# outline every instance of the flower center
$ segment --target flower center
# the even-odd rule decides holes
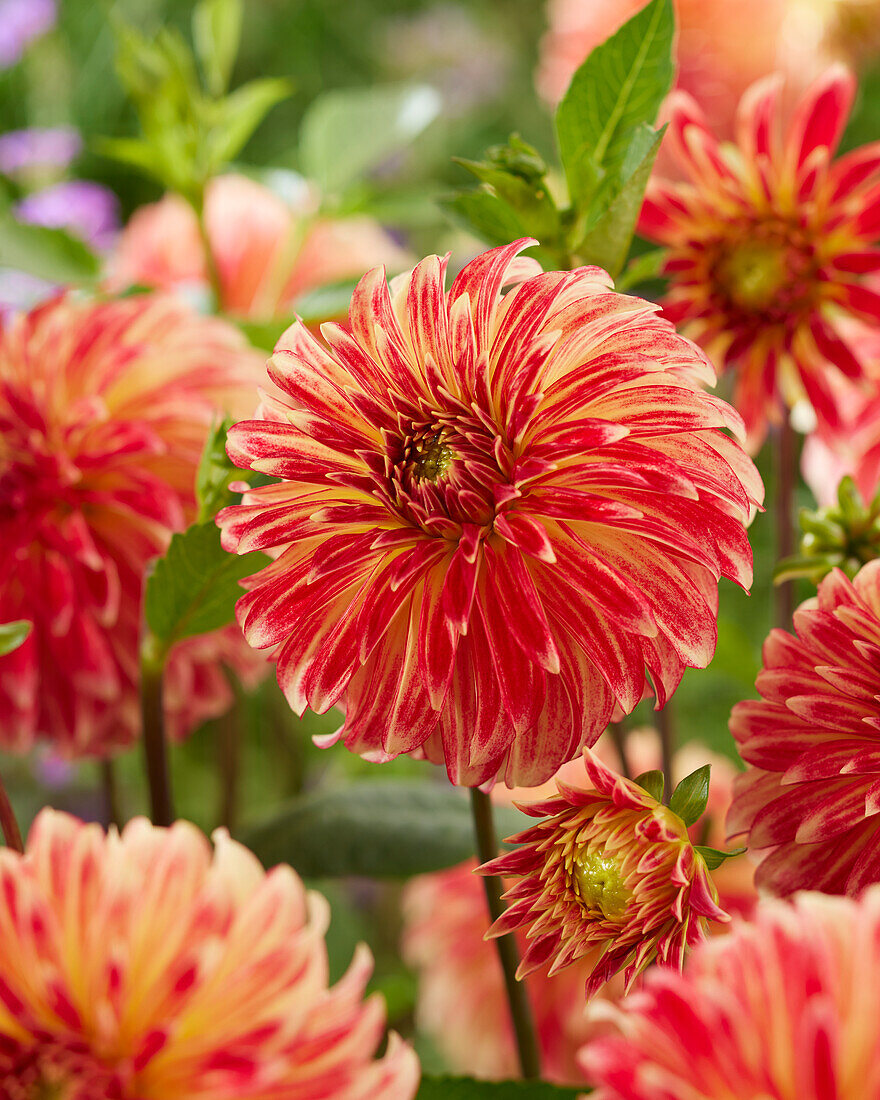
[[[445,441],[447,434],[445,428],[430,433],[426,433],[413,441],[410,454],[410,460],[413,464],[413,474],[416,479],[435,482],[445,474],[455,457],[454,453]]]
[[[731,300],[745,309],[763,309],[772,305],[779,291],[786,285],[789,275],[784,251],[772,245],[756,242],[748,242],[735,248],[719,262],[718,276]]]
[[[605,919],[616,922],[623,921],[627,904],[632,894],[621,876],[618,862],[612,857],[600,851],[584,848],[575,856],[573,868],[574,890],[582,904],[590,911],[600,913]]]

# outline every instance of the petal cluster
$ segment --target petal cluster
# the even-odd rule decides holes
[[[747,833],[748,847],[761,858],[756,877],[757,884],[782,895],[811,887],[829,893],[856,893],[880,877],[880,680],[880,560],[865,564],[852,582],[837,569],[820,583],[817,597],[801,605],[794,615],[795,636],[774,629],[764,645],[764,666],[756,681],[761,700],[737,703],[729,725],[749,770],[737,780],[727,828],[731,834]]]
[[[539,824],[509,839],[519,847],[482,866],[481,873],[518,877],[519,881],[504,895],[510,906],[490,929],[495,937],[525,926],[529,943],[517,975],[522,977],[549,964],[550,975],[598,949],[600,954],[586,985],[590,996],[621,969],[628,987],[652,960],[680,969],[686,948],[703,940],[707,918],[725,922],[730,917],[717,905],[718,897],[702,856],[694,849],[683,820],[637,785],[607,768],[590,750],[585,750],[584,763],[591,789],[582,789],[557,780],[558,796],[519,807]]]
[[[277,646],[278,681],[294,710],[345,708],[345,745],[376,760],[414,752],[446,765],[452,782],[473,786],[499,776],[510,786],[540,784],[600,734],[617,703],[628,713],[644,694],[646,668],[661,706],[687,667],[707,665],[715,646],[718,577],[749,585],[752,561],[744,526],[763,489],[751,461],[723,429],[740,425],[736,413],[697,385],[713,376],[703,355],[642,300],[615,294],[599,268],[543,273],[516,255],[533,242],[521,241],[477,256],[444,290],[446,260],[430,256],[389,288],[381,268],[366,274],[353,296],[347,325],[324,324],[321,342],[298,322],[279,341],[268,371],[282,396],[263,400],[262,418],[238,424],[229,435],[229,453],[237,464],[280,478],[218,516],[228,550],[269,549],[275,561],[253,579],[238,606],[239,623],[254,647]]]
[[[754,922],[736,924],[731,935],[702,944],[690,958],[682,974],[658,968],[646,975],[643,988],[610,1012],[615,1029],[587,1046],[582,1059],[597,1100],[784,1100],[873,1100],[880,1095],[880,951],[880,890],[874,888],[858,901],[812,893],[798,895],[793,904],[771,900],[760,903]]]
[[[818,79],[800,100],[786,135],[782,137],[779,102],[781,81],[773,76],[759,81],[746,92],[738,109],[736,146],[720,146],[694,99],[676,92],[668,106],[670,125],[665,141],[688,177],[680,183],[655,178],[650,184],[640,220],[640,232],[668,248],[665,270],[672,283],[663,304],[665,314],[708,351],[712,360],[736,371],[735,405],[742,414],[755,447],[762,441],[768,420],[778,421],[784,408],[808,400],[822,425],[839,424],[840,414],[829,378],[836,374],[859,380],[865,371],[867,352],[849,320],[878,323],[880,296],[864,279],[880,265],[880,143],[868,145],[833,159],[855,94],[855,78],[841,66],[834,66]]]
[[[307,892],[291,868],[277,867],[267,875],[248,851],[218,832],[215,851],[195,828],[182,822],[165,831],[135,819],[120,835],[46,809],[35,821],[24,856],[0,849],[0,1079],[10,1100],[34,1100],[47,1094],[75,1100],[412,1100],[420,1076],[415,1056],[393,1036],[382,1060],[372,1058],[383,1036],[383,1007],[377,997],[363,998],[372,963],[365,948],[359,949],[346,976],[329,987],[324,936],[330,915],[324,898]]]
[[[164,551],[172,534],[193,518],[195,473],[208,431],[224,411],[240,416],[254,406],[253,388],[260,362],[236,330],[219,320],[197,316],[179,302],[156,296],[135,296],[120,301],[90,302],[60,299],[6,321],[0,331],[0,622],[26,618],[35,624],[22,648],[0,659],[0,744],[19,751],[29,747],[37,734],[51,739],[67,754],[102,754],[133,741],[139,727],[136,675],[143,577],[147,562]],[[183,727],[215,703],[191,698],[177,707]],[[178,677],[187,675],[191,662],[184,653],[175,658]]]

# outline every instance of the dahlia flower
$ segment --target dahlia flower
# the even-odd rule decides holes
[[[164,551],[172,534],[193,518],[195,473],[210,426],[225,410],[239,415],[251,407],[258,360],[237,331],[219,320],[194,315],[179,302],[153,295],[103,303],[59,299],[6,322],[0,330],[0,621],[31,619],[35,627],[21,648],[0,659],[0,745],[25,750],[41,734],[69,755],[104,754],[131,743],[139,729],[136,675],[143,576],[148,561]],[[194,714],[214,701],[181,701]],[[177,677],[183,676],[186,652],[179,655]]]
[[[383,1035],[384,1009],[377,997],[363,998],[372,963],[366,948],[359,948],[347,974],[335,986],[328,986],[325,934],[330,912],[322,896],[306,892],[297,874],[283,865],[266,874],[253,855],[221,831],[215,834],[215,851],[196,828],[182,821],[166,831],[137,818],[120,835],[46,809],[32,827],[25,856],[0,849],[0,1074],[10,1100],[31,1100],[48,1095],[74,1100],[320,1100],[412,1100],[420,1077],[416,1057],[394,1035],[382,1060],[372,1058]]]
[[[212,179],[207,188],[204,213],[207,235],[220,282],[222,310],[231,314],[258,319],[290,315],[295,299],[309,290],[361,274],[368,267],[379,262],[397,270],[410,262],[407,255],[377,223],[366,217],[313,220],[315,200],[305,193],[292,206],[263,185],[242,176],[228,175]],[[204,246],[195,213],[185,199],[169,194],[157,203],[139,207],[123,231],[111,267],[111,285],[120,288],[133,283],[172,291],[209,285]]]
[[[862,345],[845,322],[857,318],[875,324],[880,316],[880,295],[864,282],[864,274],[879,269],[875,244],[880,236],[880,145],[871,144],[832,161],[856,89],[852,74],[836,65],[815,82],[800,101],[784,142],[778,128],[779,79],[771,77],[755,83],[739,104],[737,147],[719,146],[695,101],[681,92],[674,95],[668,107],[671,120],[666,142],[691,179],[686,184],[652,179],[639,221],[640,233],[668,248],[665,270],[672,282],[663,304],[665,315],[705,348],[713,360],[737,371],[734,403],[743,416],[754,448],[763,440],[768,420],[780,421],[782,409],[806,398],[821,424],[837,425],[841,417],[829,380],[835,373],[858,379],[866,368]]]
[[[717,904],[718,896],[702,856],[695,850],[682,819],[636,784],[615,773],[586,748],[583,761],[592,789],[582,789],[557,780],[558,795],[534,803],[518,805],[527,815],[541,819],[537,825],[509,839],[520,846],[480,867],[481,874],[516,876],[522,880],[504,894],[510,905],[489,932],[496,937],[524,927],[529,943],[516,975],[521,978],[549,964],[550,975],[598,949],[599,953],[586,984],[589,997],[621,969],[628,989],[641,971],[656,958],[664,964],[681,968],[686,948],[703,940],[707,918],[725,922],[730,918]]]
[[[853,894],[880,878],[880,822],[877,797],[880,759],[880,560],[866,564],[852,581],[836,569],[819,584],[817,597],[802,604],[794,616],[795,637],[775,628],[764,645],[764,666],[756,681],[762,700],[740,702],[733,708],[730,727],[749,770],[737,779],[727,829],[732,836],[746,832],[748,847],[761,859],[756,874],[757,885],[783,895],[802,888]]]
[[[228,452],[237,464],[281,478],[219,514],[227,550],[270,549],[278,559],[255,577],[238,605],[239,622],[252,646],[277,648],[278,681],[294,711],[344,706],[346,725],[332,738],[375,760],[414,752],[446,766],[452,782],[475,786],[499,776],[510,786],[542,783],[606,727],[616,701],[628,713],[642,697],[647,666],[661,706],[687,667],[707,665],[715,645],[718,576],[749,584],[752,560],[743,525],[763,489],[752,463],[721,427],[740,423],[735,412],[694,384],[711,373],[702,354],[656,315],[653,304],[612,293],[608,277],[597,268],[539,274],[532,262],[514,260],[528,240],[486,252],[471,262],[444,293],[445,260],[431,256],[388,288],[381,268],[366,274],[353,295],[348,325],[322,325],[323,344],[298,322],[283,335],[269,366],[283,398],[266,398],[261,419],[238,424],[230,433]]]
[[[755,920],[736,924],[731,935],[701,945],[690,958],[682,974],[657,968],[645,976],[643,988],[609,1011],[615,1029],[595,1039],[584,1051],[582,1061],[589,1079],[597,1088],[592,1100],[789,1100],[873,1100],[880,1095],[880,958],[880,890],[872,889],[858,901],[809,893],[798,895],[793,904],[769,899],[759,904]]]

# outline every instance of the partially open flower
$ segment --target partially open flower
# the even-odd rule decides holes
[[[137,818],[120,835],[46,809],[32,828],[25,856],[0,848],[0,1080],[6,1100],[242,1100],[412,1100],[420,1075],[415,1055],[393,1035],[383,1059],[373,1059],[385,1031],[381,999],[363,996],[372,965],[367,949],[360,947],[347,974],[335,986],[328,986],[325,935],[330,912],[323,897],[307,891],[290,867],[277,867],[266,875],[253,855],[222,832],[215,835],[215,851],[196,828],[181,822],[166,831]]]
[[[496,937],[525,926],[529,943],[517,975],[521,977],[548,964],[550,975],[598,948],[601,952],[587,983],[588,996],[622,968],[627,986],[655,957],[660,963],[681,968],[686,947],[703,940],[707,919],[726,921],[704,859],[692,844],[684,820],[642,788],[610,770],[587,749],[583,761],[593,789],[580,789],[557,780],[558,796],[519,808],[541,822],[510,840],[520,846],[482,866],[480,872],[521,878],[505,895],[510,906],[490,929]]]

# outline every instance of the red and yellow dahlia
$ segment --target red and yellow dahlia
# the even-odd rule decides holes
[[[865,146],[833,160],[855,92],[855,78],[839,65],[815,82],[800,101],[785,140],[780,133],[778,100],[781,84],[774,76],[757,82],[744,96],[739,109],[736,146],[718,145],[696,102],[682,92],[674,94],[667,108],[671,123],[665,141],[690,178],[681,183],[652,179],[641,215],[639,232],[668,248],[665,270],[672,282],[663,303],[665,315],[705,348],[713,360],[737,372],[734,403],[745,419],[752,447],[760,446],[769,420],[778,422],[784,408],[806,398],[821,423],[836,424],[841,418],[828,377],[836,372],[857,379],[866,368],[861,345],[844,322],[854,318],[876,324],[880,316],[880,296],[863,278],[880,267],[880,142]]]
[[[50,1095],[65,1100],[397,1100],[412,1100],[420,1075],[415,1055],[393,1035],[383,1059],[372,1057],[384,1034],[382,1000],[363,997],[372,964],[366,947],[359,948],[347,974],[335,986],[328,986],[325,934],[330,912],[322,896],[308,892],[290,867],[277,867],[266,875],[253,855],[220,831],[215,837],[215,851],[193,825],[178,823],[166,831],[137,818],[120,835],[46,809],[37,817],[24,856],[0,848],[0,1081],[9,1100],[33,1100]]]
[[[528,945],[516,976],[523,977],[548,964],[550,975],[598,950],[587,984],[588,997],[622,969],[627,988],[651,961],[681,968],[686,948],[704,939],[707,918],[724,922],[730,918],[718,905],[718,896],[704,859],[693,847],[684,820],[636,784],[610,770],[587,748],[583,758],[591,789],[582,789],[557,780],[558,795],[519,808],[540,822],[509,840],[519,846],[480,867],[481,873],[516,877],[521,880],[504,894],[511,904],[489,931],[497,937],[525,926]]]
[[[353,295],[348,325],[322,325],[323,344],[298,322],[281,338],[268,370],[283,396],[264,400],[262,417],[233,427],[227,449],[236,463],[282,479],[252,491],[218,517],[228,550],[268,549],[277,559],[254,578],[238,606],[239,623],[254,647],[277,646],[278,681],[294,711],[343,705],[345,745],[378,761],[413,752],[446,765],[452,782],[476,786],[499,776],[509,785],[538,785],[600,735],[617,703],[628,713],[642,697],[648,668],[660,706],[677,685],[686,666],[705,666],[715,649],[718,577],[750,584],[751,556],[743,525],[763,486],[751,462],[722,428],[739,426],[738,414],[696,384],[712,375],[704,356],[642,300],[616,294],[599,268],[541,274],[531,261],[515,260],[527,240],[479,255],[444,289],[445,260],[431,256],[388,286],[381,268],[366,274]]]
[[[819,584],[817,597],[802,604],[794,616],[795,637],[775,628],[764,645],[764,666],[756,681],[762,699],[737,703],[729,724],[748,769],[736,782],[727,826],[731,835],[747,834],[748,847],[761,858],[756,875],[757,885],[783,895],[803,888],[853,895],[880,877],[880,681],[880,560],[864,565],[852,582],[836,569]]]
[[[100,755],[131,742],[139,728],[136,676],[142,584],[146,565],[193,516],[195,473],[210,426],[225,410],[240,415],[251,409],[259,361],[235,328],[215,319],[199,317],[171,298],[144,296],[106,303],[61,299],[5,321],[0,332],[0,621],[31,619],[35,627],[20,649],[0,659],[0,745],[26,750],[37,735],[47,737],[66,753]],[[217,700],[191,698],[167,703],[181,726],[215,711]],[[174,680],[193,682],[192,651],[173,656]],[[229,653],[229,641],[219,638],[217,657]],[[205,643],[198,648],[198,662],[206,661]]]
[[[880,1094],[880,889],[873,889],[857,901],[811,893],[799,894],[793,904],[769,899],[759,904],[754,921],[737,923],[731,935],[702,944],[691,956],[682,974],[658,968],[646,975],[643,987],[608,1012],[615,1028],[588,1044],[581,1058],[590,1082],[596,1086],[594,1100],[820,1100],[875,1100]]]

